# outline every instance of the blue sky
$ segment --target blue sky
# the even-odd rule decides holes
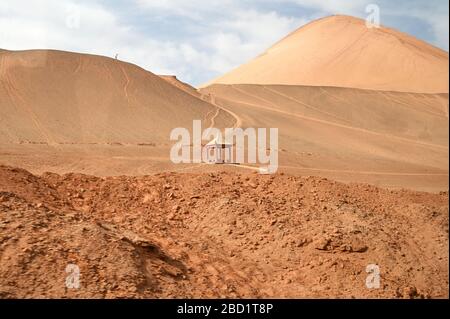
[[[258,55],[278,40],[309,21],[332,14],[346,14],[365,18],[367,5],[373,3],[380,7],[381,24],[406,32],[448,51],[449,4],[446,0],[280,0],[90,0],[0,0],[0,48],[13,50],[36,49],[55,49],[112,56],[119,53],[119,59],[133,63],[158,74],[174,74],[184,81],[198,85],[226,72]]]

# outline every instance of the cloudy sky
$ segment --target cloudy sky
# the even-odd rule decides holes
[[[381,23],[411,34],[448,51],[449,4],[446,0],[243,0],[46,0],[0,0],[0,48],[14,50],[45,48],[97,54],[113,57],[118,53],[119,59],[134,63],[158,74],[176,74],[182,80],[197,85],[205,82],[247,61],[261,53],[282,37],[311,20],[332,14],[346,14],[365,18],[367,4],[375,3],[380,7]]]

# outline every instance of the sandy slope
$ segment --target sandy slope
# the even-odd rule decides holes
[[[167,143],[170,131],[176,127],[192,127],[192,119],[200,119],[208,123],[218,108],[171,85],[159,77],[134,65],[104,57],[56,51],[39,51],[7,52],[0,53],[0,139],[1,143],[45,143],[50,144],[73,143],[151,143],[156,144]],[[224,112],[220,112],[214,122],[220,127],[232,122],[232,118]]]
[[[200,98],[201,96],[200,92],[194,87],[190,85],[187,83],[181,81],[174,75],[159,75],[160,77],[169,83],[182,90],[192,95]]]
[[[323,297],[330,298],[448,298],[448,193],[432,194],[409,191],[390,191],[363,184],[347,185],[319,178],[283,175],[271,176],[229,173],[193,174],[166,173],[143,177],[116,177],[102,178],[77,174],[35,176],[23,170],[0,166],[0,298],[30,297],[161,298],[212,298],[275,298]],[[78,264],[81,274],[81,289],[65,289],[66,265]],[[366,289],[367,265],[376,263],[381,269],[380,289]]]
[[[343,181],[366,181],[383,186],[435,191],[448,190],[448,94],[420,94],[340,88],[278,85],[214,85],[199,91],[171,76],[157,76],[136,66],[104,57],[54,51],[6,52],[0,53],[0,94],[0,160],[5,164],[24,167],[36,173],[50,171],[62,173],[74,171],[105,176],[120,174],[140,175],[170,170],[204,171],[212,168],[194,165],[181,167],[171,164],[169,157],[170,148],[173,144],[169,139],[169,131],[176,127],[191,128],[193,119],[201,119],[204,127],[278,127],[280,131],[280,170],[300,174],[324,176]],[[246,168],[227,167],[241,171]]]
[[[345,87],[394,91],[428,93],[448,93],[448,70],[449,66],[448,53],[406,34],[385,27],[368,29],[363,20],[347,16],[332,16],[311,22],[297,30],[279,42],[255,59],[222,76],[203,86],[215,83],[226,84],[278,84]]]
[[[279,127],[280,168],[301,174],[325,176],[340,180],[370,181],[385,186],[400,186],[434,191],[448,189],[448,94],[419,94],[339,88],[272,85],[214,85],[201,90],[201,92],[215,95],[215,103],[235,112],[241,117],[243,127]]]

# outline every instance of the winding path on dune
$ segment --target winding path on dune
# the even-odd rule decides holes
[[[219,110],[221,110],[231,115],[235,119],[235,123],[233,127],[233,128],[237,128],[242,126],[242,120],[237,114],[226,108],[220,105],[216,102],[216,99],[214,94],[204,95],[206,94],[201,94],[201,99],[205,99],[206,95],[210,97],[209,103],[215,106],[218,110],[211,120],[211,127],[214,127],[215,119],[218,115],[219,114]]]
[[[124,86],[124,93],[127,100],[129,102],[128,88],[130,84],[130,79],[125,70],[122,64],[119,64],[121,70],[124,75],[126,82]]]

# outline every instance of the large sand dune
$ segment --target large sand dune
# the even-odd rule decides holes
[[[436,191],[448,189],[448,94],[424,94],[328,87],[285,85],[215,85],[198,90],[172,76],[157,76],[134,65],[103,57],[55,51],[31,51],[17,52],[3,51],[0,55],[1,68],[0,137],[2,163],[22,166],[36,173],[77,171],[101,175],[131,174],[138,175],[170,170],[215,170],[215,168],[192,165],[182,166],[171,164],[169,157],[170,147],[169,132],[176,127],[192,128],[192,119],[203,119],[203,127],[276,127],[280,129],[280,170],[299,174],[318,175],[344,181],[365,181],[384,186]],[[242,166],[225,168],[231,170],[246,169]]]
[[[242,127],[276,127],[280,129],[280,157],[281,169],[303,174],[320,175],[347,181],[367,181],[385,186],[415,188],[434,191],[448,188],[448,53],[406,34],[385,27],[368,28],[363,20],[347,16],[332,16],[314,21],[290,34],[260,56],[202,87],[200,92],[214,97],[215,104],[239,115]]]
[[[217,108],[168,83],[159,77],[134,65],[104,57],[56,51],[37,50],[38,51],[10,52],[6,51],[0,52],[0,143],[43,143],[51,145],[69,143],[75,144],[90,143],[150,143],[154,144],[167,143],[170,131],[176,127],[192,127],[192,119],[199,119],[208,124],[216,113],[214,124],[222,127],[228,122],[232,123],[232,117],[223,112],[216,114]]]
[[[427,93],[448,93],[448,53],[406,34],[385,27],[375,28],[367,28],[363,20],[347,16],[332,16],[311,22],[297,30],[276,44],[257,58],[205,85],[216,83],[223,84],[275,84],[346,87],[380,90]]]
[[[280,169],[302,174],[319,175],[347,181],[367,181],[386,186],[416,188],[435,191],[448,188],[448,94],[420,94],[341,88],[274,85],[214,85],[201,90],[202,93],[214,95],[216,104],[238,114],[244,127],[278,127],[279,133]]]

